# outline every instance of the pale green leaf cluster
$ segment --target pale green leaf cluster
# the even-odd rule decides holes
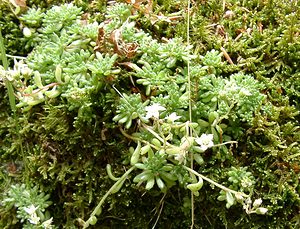
[[[25,25],[30,26],[35,24],[33,29],[34,33],[28,38],[28,42],[34,41],[34,48],[25,61],[31,70],[39,73],[39,86],[33,77],[28,79],[22,87],[26,89],[18,93],[20,102],[17,107],[23,107],[26,111],[33,106],[48,100],[56,98],[66,98],[70,110],[78,109],[78,119],[89,120],[93,115],[91,109],[93,102],[91,96],[102,88],[105,78],[119,73],[119,71],[115,66],[117,55],[103,55],[98,52],[94,52],[94,48],[98,33],[99,24],[95,22],[84,24],[80,19],[82,13],[81,9],[71,4],[66,4],[59,6],[54,6],[45,13],[41,13],[40,10],[29,10],[22,18]],[[42,23],[32,23],[39,20]],[[17,86],[18,82],[13,83]],[[38,24],[40,27],[36,28]]]
[[[146,121],[144,117],[145,115],[145,107],[148,103],[148,101],[144,102],[142,102],[142,98],[141,98],[140,94],[134,94],[128,95],[124,93],[120,99],[118,107],[118,110],[116,111],[117,115],[112,120],[121,124],[125,124],[125,126],[127,129],[131,127],[132,123],[132,121],[138,118],[142,119],[142,120]]]
[[[244,122],[251,124],[253,120],[254,114],[260,110],[266,96],[259,91],[264,88],[264,85],[256,80],[252,76],[242,73],[231,74],[230,78],[224,78],[211,73],[198,78],[199,82],[198,81],[199,88],[198,92],[199,100],[196,102],[198,111],[196,112],[202,117],[206,117],[207,112],[216,111],[226,119]]]
[[[24,223],[24,228],[35,228],[39,225],[42,226],[42,222],[49,220],[50,218],[49,212],[45,211],[52,203],[48,200],[50,196],[45,194],[44,192],[41,192],[37,186],[30,188],[26,187],[24,184],[20,185],[16,184],[11,186],[9,190],[5,195],[1,202],[1,204],[8,210],[15,208],[17,212],[17,217],[21,223]],[[29,213],[33,207],[34,209],[35,217],[38,221],[37,225],[33,225],[32,218],[32,214]],[[50,228],[55,228],[53,227],[47,227]]]
[[[136,27],[130,4],[117,3],[108,8],[106,20],[100,25],[96,22],[85,25],[80,21],[81,9],[71,4],[56,6],[44,13],[33,10],[23,17],[24,23],[28,20],[28,26],[34,26],[32,38],[28,32],[28,41],[37,38],[35,47],[26,60],[30,74],[24,74],[18,69],[18,76],[11,80],[16,88],[20,106],[25,111],[36,105],[46,102],[66,105],[70,112],[77,111],[76,122],[89,122],[97,117],[94,106],[100,106],[99,102],[101,95],[113,89],[119,94],[119,98],[112,100],[110,109],[114,116],[111,120],[119,124],[122,134],[136,144],[135,148],[129,147],[127,158],[132,167],[120,179],[116,178],[116,183],[103,198],[120,190],[128,174],[135,169],[139,169],[133,180],[138,186],[145,183],[145,190],[157,188],[165,194],[176,183],[192,191],[194,196],[199,196],[204,181],[216,186],[222,190],[219,200],[226,200],[228,208],[238,202],[245,204],[238,196],[249,197],[244,192],[252,192],[255,178],[244,168],[234,169],[228,172],[229,181],[232,185],[227,188],[202,174],[204,167],[209,165],[205,153],[230,155],[226,145],[237,143],[231,140],[233,136],[224,135],[227,129],[235,128],[237,123],[251,124],[257,111],[258,113],[266,96],[259,91],[265,87],[251,76],[240,72],[224,77],[221,68],[225,66],[220,52],[213,50],[202,56],[192,54],[193,46],[184,43],[179,37],[160,42]],[[93,212],[86,225],[97,223]],[[195,170],[186,166],[196,162]],[[132,56],[125,55],[130,51],[134,52]],[[135,47],[135,50],[127,50],[128,47]],[[120,94],[117,88],[122,87]],[[99,207],[104,203],[101,199]],[[127,83],[122,84],[126,77]]]

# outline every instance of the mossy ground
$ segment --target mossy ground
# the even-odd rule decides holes
[[[190,23],[190,41],[194,48],[194,54],[204,56],[206,52],[213,49],[223,51],[223,62],[231,62],[222,66],[222,75],[226,77],[233,73],[240,72],[252,75],[266,87],[261,91],[266,97],[264,111],[255,114],[252,124],[240,123],[232,133],[243,127],[243,132],[237,134],[239,145],[232,149],[233,155],[216,155],[206,154],[205,159],[210,162],[201,170],[220,183],[228,184],[227,173],[231,166],[248,167],[255,178],[255,196],[261,196],[269,209],[267,216],[244,214],[238,205],[226,210],[224,203],[216,201],[219,194],[206,183],[201,191],[200,197],[195,198],[195,228],[297,228],[300,224],[300,187],[299,183],[300,161],[300,130],[299,126],[300,114],[300,74],[299,70],[300,46],[299,29],[300,23],[300,9],[298,1],[271,0],[267,1],[214,1],[191,1]],[[26,184],[28,189],[37,186],[40,191],[50,195],[49,199],[52,203],[47,209],[58,228],[79,228],[78,218],[88,218],[91,212],[113,183],[108,177],[105,168],[106,164],[112,164],[116,176],[121,176],[126,170],[124,163],[128,158],[128,146],[131,142],[120,133],[118,125],[112,121],[116,109],[114,101],[117,95],[106,87],[92,99],[93,104],[89,110],[91,119],[78,121],[78,110],[69,110],[68,100],[52,100],[36,106],[27,112],[17,111],[14,115],[10,110],[6,88],[0,83],[0,142],[1,170],[0,174],[1,192],[6,194],[12,184]],[[105,228],[151,228],[155,223],[157,228],[188,228],[190,224],[190,210],[189,191],[179,187],[172,187],[165,196],[157,190],[146,191],[131,182],[133,174],[117,194],[109,196],[103,208],[97,224],[94,228]],[[187,1],[179,0],[153,1],[153,15],[160,15],[160,19],[153,23],[153,17],[144,10],[143,5],[149,7],[149,1],[133,5],[136,12],[136,26],[159,40],[181,37],[186,41]],[[22,33],[22,20],[12,12],[13,7],[4,1],[0,6],[0,22],[7,54],[25,56],[32,50]],[[114,3],[103,1],[74,1],[87,15],[100,21],[104,19],[107,5]],[[0,205],[0,228],[22,228],[23,224],[16,218],[16,207],[9,208]],[[45,10],[61,1],[27,1],[28,8],[35,6]],[[131,87],[126,75],[111,83],[110,79],[106,79],[109,84],[125,85],[122,91],[134,91],[140,89]],[[9,58],[11,67],[14,61]]]

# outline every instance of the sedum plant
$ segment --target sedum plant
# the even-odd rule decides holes
[[[122,64],[131,69],[130,75],[133,85],[141,85],[137,93],[133,94],[121,93],[116,87],[112,87],[121,97],[117,104],[116,114],[113,120],[121,125],[120,130],[125,137],[135,142],[135,147],[130,147],[128,151],[128,163],[131,167],[120,177],[116,177],[112,174],[111,165],[107,164],[107,170],[109,177],[116,182],[104,196],[86,221],[79,219],[84,228],[96,224],[98,218],[101,213],[104,202],[109,195],[118,192],[122,187],[130,173],[135,173],[133,181],[140,188],[143,184],[146,191],[157,189],[166,194],[174,185],[178,185],[192,192],[195,197],[199,196],[203,185],[205,181],[221,189],[219,201],[226,200],[227,209],[236,203],[241,203],[248,214],[253,213],[258,206],[249,207],[254,187],[253,177],[250,172],[238,174],[236,179],[241,179],[241,185],[235,184],[229,188],[222,185],[201,173],[201,168],[207,163],[204,158],[205,152],[209,150],[216,151],[238,142],[223,139],[223,131],[227,126],[222,124],[223,120],[237,121],[251,124],[255,112],[259,111],[265,97],[258,91],[264,86],[255,81],[251,76],[240,73],[234,74],[228,79],[221,77],[219,68],[223,65],[220,53],[213,51],[204,56],[202,61],[198,59],[196,55],[189,54],[192,47],[181,44],[183,48],[175,49],[182,41],[178,39],[169,40],[165,43],[160,43],[146,35],[140,35],[137,41],[137,54],[141,58],[133,57],[132,61]],[[191,112],[191,119],[198,120],[193,122],[189,121],[189,87],[187,62],[192,62],[193,70],[193,80],[197,80],[198,86]],[[115,24],[111,25],[116,30],[111,33],[113,37],[118,30],[119,43],[114,45],[118,49],[121,41],[125,45],[127,41],[122,38],[128,28],[142,34],[143,32],[129,25],[131,18],[128,17],[123,26]],[[260,207],[257,214],[266,214],[267,208]],[[143,45],[148,42],[154,45],[145,51]],[[111,31],[109,21],[104,27],[105,32]],[[114,23],[114,19],[111,14],[109,19]],[[190,163],[196,165],[190,168]],[[227,172],[233,177],[233,172]],[[123,123],[126,130],[122,128]]]
[[[95,126],[103,124],[104,128],[101,132],[101,140],[106,141],[107,145],[112,144],[106,138],[107,126],[117,132],[118,127],[124,138],[115,140],[114,144],[125,143],[124,165],[127,169],[125,173],[119,177],[114,176],[109,160],[107,166],[107,174],[115,183],[104,195],[88,219],[84,213],[77,214],[79,223],[85,228],[96,223],[101,217],[105,200],[112,198],[110,195],[124,190],[128,185],[127,178],[132,178],[134,188],[149,193],[160,193],[164,196],[172,192],[175,187],[191,192],[194,199],[199,202],[206,193],[215,193],[210,197],[213,201],[220,200],[231,212],[238,209],[240,203],[246,214],[269,215],[275,210],[274,203],[279,197],[256,191],[264,174],[260,167],[257,171],[253,166],[241,166],[249,158],[248,147],[240,146],[236,140],[247,142],[256,153],[262,148],[265,153],[274,152],[273,146],[278,154],[285,145],[271,132],[264,132],[263,140],[273,142],[272,148],[265,147],[255,139],[251,142],[251,131],[258,133],[264,130],[265,126],[275,126],[266,119],[277,119],[271,114],[288,113],[288,109],[276,110],[272,103],[265,103],[269,96],[265,89],[271,86],[266,82],[260,82],[248,73],[252,65],[258,63],[250,59],[245,60],[239,57],[237,66],[230,66],[221,60],[228,58],[223,51],[211,50],[200,56],[193,46],[185,43],[181,38],[155,39],[141,29],[141,25],[135,22],[140,16],[138,11],[144,8],[138,4],[115,3],[107,9],[106,19],[100,23],[87,20],[81,17],[83,10],[71,4],[56,6],[47,11],[29,10],[22,18],[25,27],[23,31],[26,41],[35,48],[24,61],[15,62],[14,68],[9,70],[1,69],[1,76],[13,84],[19,102],[17,106],[25,113],[39,107],[49,107],[57,105],[57,114],[65,114],[65,110],[59,111],[61,106],[68,111],[76,113],[73,125],[78,128],[87,122]],[[33,221],[37,219],[35,212],[39,209],[31,205],[23,209]],[[298,85],[290,80],[286,85],[292,85],[288,93],[292,92]],[[294,144],[283,153],[296,152],[297,148]],[[246,35],[242,35],[241,42],[236,40],[242,50]],[[50,145],[50,151],[56,155],[59,150]],[[297,160],[297,156],[283,156],[291,161]],[[287,125],[283,129],[290,133],[294,130]],[[211,15],[208,11],[207,15],[217,21],[218,15]],[[80,136],[70,140],[74,145]],[[214,1],[210,5],[217,8],[218,3]],[[279,127],[274,127],[276,133],[281,133]],[[47,167],[42,173],[47,178]],[[51,120],[57,119],[52,111]],[[110,114],[104,118],[98,118],[103,114]],[[194,204],[191,200],[190,206],[185,205],[193,209]],[[66,130],[60,127],[59,130],[65,134]],[[219,27],[217,34],[221,33],[223,28]],[[254,39],[261,35],[253,33]],[[260,51],[255,49],[248,52],[253,53]],[[229,26],[239,26],[229,22]],[[92,194],[88,197],[91,204]],[[162,15],[158,15],[164,19],[169,19]],[[217,42],[216,48],[223,42]],[[236,3],[230,2],[228,7]],[[52,124],[60,125],[59,121]],[[220,8],[215,14],[220,14]],[[275,178],[268,173],[268,177]],[[148,9],[152,8],[145,3]],[[255,164],[260,163],[258,158]],[[298,199],[294,193],[293,198]]]
[[[226,153],[227,145],[237,144],[229,138],[223,140],[223,133],[227,126],[221,123],[225,120],[251,123],[253,115],[260,107],[264,97],[259,91],[262,87],[251,76],[240,73],[231,75],[229,79],[221,77],[221,54],[213,50],[201,58],[191,53],[192,46],[184,44],[181,39],[175,38],[162,43],[135,27],[129,5],[119,3],[108,9],[107,21],[100,25],[95,21],[84,26],[80,19],[81,9],[71,4],[56,6],[41,14],[33,10],[22,16],[25,25],[28,19],[28,26],[33,26],[32,33],[25,34],[28,39],[38,38],[34,48],[25,61],[16,63],[15,69],[1,72],[16,88],[19,102],[16,106],[25,112],[42,103],[61,103],[65,101],[69,111],[77,110],[76,122],[90,122],[94,116],[92,108],[95,104],[94,95],[111,86],[121,97],[116,103],[115,117],[111,120],[125,125],[128,133],[120,126],[121,134],[136,143],[135,148],[130,147],[128,157],[131,166],[124,175],[119,178],[113,176],[109,164],[107,168],[109,176],[116,182],[101,200],[87,221],[79,220],[85,228],[96,223],[105,199],[111,194],[118,192],[131,172],[136,171],[133,181],[139,187],[145,183],[145,190],[157,189],[166,194],[172,186],[177,185],[192,192],[192,196],[199,196],[204,182],[208,182],[222,190],[219,200],[226,200],[228,208],[237,202],[245,207],[252,197],[253,182],[246,188],[237,185],[227,188],[202,173],[202,168],[207,162],[204,158],[205,151],[215,152],[221,149]],[[110,86],[109,79],[115,79],[122,71],[126,71],[122,66],[129,68],[127,73],[133,85],[137,85],[138,92],[134,94],[120,92],[114,85]],[[197,85],[195,95],[191,98],[189,74],[191,70],[193,83]],[[36,206],[30,206],[27,210],[31,212],[31,217],[35,216]],[[113,52],[104,53],[109,47],[113,48]],[[187,66],[191,62],[192,69]],[[33,23],[35,17],[37,22]]]
[[[27,188],[24,184],[20,185],[12,185],[9,190],[6,194],[1,201],[1,206],[5,207],[5,211],[8,211],[15,207],[17,211],[17,217],[24,227],[21,228],[42,228],[46,229],[55,228],[52,224],[53,218],[50,218],[49,212],[45,210],[51,205],[51,202],[48,200],[50,196],[40,191],[38,187],[36,186],[32,188]]]
[[[229,119],[233,121],[238,120],[251,124],[253,120],[253,114],[258,111],[263,104],[265,97],[260,91],[263,87],[263,84],[259,83],[253,77],[240,73],[230,75],[229,79],[219,79],[214,75],[208,75],[200,78],[200,84],[203,83],[203,87],[201,87],[198,93],[200,98],[199,102],[197,102],[197,107],[205,107],[205,110],[201,109],[199,113],[202,116],[212,111],[216,111],[220,116],[224,116],[224,118]]]
[[[80,120],[90,120],[83,113],[93,114],[91,106],[93,106],[92,95],[96,93],[103,88],[105,79],[120,72],[114,65],[118,56],[109,54],[103,55],[98,52],[94,53],[95,42],[99,26],[97,22],[89,23],[85,26],[80,18],[82,13],[81,9],[71,4],[65,4],[61,6],[54,6],[46,12],[42,14],[39,10],[31,9],[20,18],[23,20],[24,25],[28,26],[30,33],[25,35],[29,43],[35,42],[33,51],[27,56],[25,64],[22,60],[19,64],[16,64],[14,69],[4,74],[13,83],[17,90],[17,96],[19,100],[17,107],[21,108],[25,111],[30,110],[32,107],[44,102],[57,100],[58,96],[62,100],[67,100],[70,111],[77,110],[78,114],[77,123]],[[22,69],[28,69],[26,73]]]

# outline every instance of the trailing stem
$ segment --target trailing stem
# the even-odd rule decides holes
[[[101,208],[104,202],[109,195],[114,193],[118,191],[122,186],[124,182],[127,178],[130,173],[137,167],[134,166],[132,167],[122,175],[119,180],[115,182],[115,183],[106,193],[102,198],[94,210],[91,214],[88,220],[84,223],[83,228],[84,229],[88,227],[91,223],[92,220],[97,216],[101,214]]]
[[[197,176],[203,178],[201,179],[205,180],[219,188],[225,191],[225,192],[229,192],[235,195],[240,195],[244,197],[250,197],[244,193],[238,192],[234,190],[228,188],[210,179],[203,175],[188,167],[183,165],[184,170],[185,169],[191,173]]]

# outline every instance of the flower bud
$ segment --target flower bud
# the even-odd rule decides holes
[[[237,201],[237,202],[242,203],[244,200],[244,198],[241,193],[237,193],[236,192],[235,197]]]
[[[227,10],[224,15],[224,18],[232,19],[234,16],[235,15],[233,11],[229,10]]]
[[[263,207],[259,207],[261,208],[257,208],[255,211],[256,214],[260,214],[263,215],[267,213],[268,209]]]
[[[24,27],[23,29],[23,33],[25,37],[31,37],[32,33],[30,29],[28,27]]]
[[[258,199],[256,199],[253,203],[253,208],[255,208],[259,207],[262,203],[262,199],[260,198]]]

